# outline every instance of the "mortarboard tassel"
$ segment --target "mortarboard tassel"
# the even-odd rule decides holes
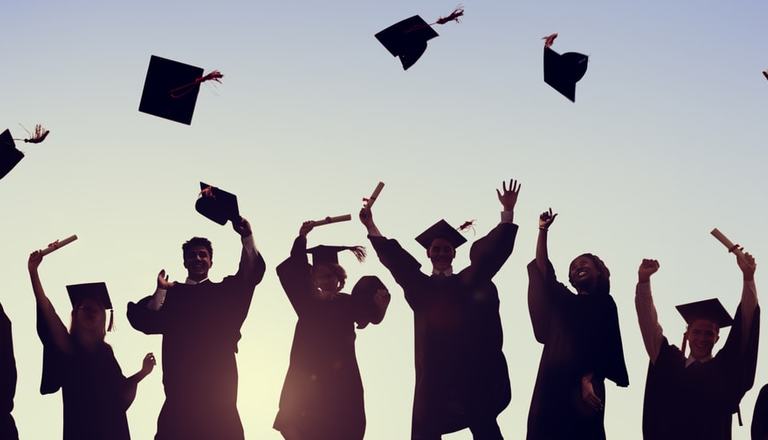
[[[742,417],[741,414],[740,409],[740,405],[738,405],[737,408],[737,415],[739,426],[742,427],[743,425]]]
[[[107,330],[109,332],[111,332],[114,328],[114,316],[113,309],[110,309],[110,315],[109,324]]]
[[[545,47],[550,48],[553,44],[558,35],[558,33],[554,33],[549,35],[541,38],[545,41]]]
[[[364,262],[366,255],[366,251],[365,247],[361,246],[351,246],[346,248],[346,249],[351,251],[355,256],[359,262]]]
[[[189,93],[197,86],[202,83],[206,81],[212,80],[221,83],[220,79],[223,78],[223,74],[218,71],[219,70],[214,70],[208,74],[196,79],[192,82],[181,86],[171,90],[169,95],[173,98],[177,99],[182,97]]]
[[[27,143],[37,144],[43,142],[46,138],[50,132],[50,131],[43,128],[41,124],[36,124],[35,129],[35,133],[33,136],[22,124],[22,128],[30,135],[30,138],[23,139],[24,142]],[[23,140],[18,138],[14,138],[14,140]]]
[[[471,228],[474,234],[476,235],[476,231],[474,227],[474,225],[476,221],[476,219],[472,219],[472,220],[465,221],[463,224],[458,227],[458,230],[462,232],[466,231],[466,230]]]
[[[686,356],[687,342],[687,338],[684,333],[683,341],[681,345],[681,350],[684,357],[688,357]]]
[[[464,10],[462,6],[463,5],[459,5],[452,13],[445,17],[441,17],[436,21],[430,25],[438,24],[442,25],[452,21],[460,22],[459,18],[464,15]]]

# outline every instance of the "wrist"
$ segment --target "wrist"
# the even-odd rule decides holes
[[[650,282],[650,276],[648,276],[640,275],[638,278],[638,283],[646,283]]]
[[[754,280],[754,274],[752,273],[749,274],[745,273],[743,275],[743,281],[746,282],[753,282]]]

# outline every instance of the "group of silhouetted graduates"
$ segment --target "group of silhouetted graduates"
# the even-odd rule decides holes
[[[379,259],[402,289],[414,316],[416,377],[412,416],[412,440],[437,440],[444,434],[468,428],[476,440],[498,440],[503,438],[496,420],[511,400],[509,373],[503,350],[498,291],[492,280],[512,253],[518,229],[512,218],[520,188],[515,180],[496,191],[502,207],[500,224],[470,246],[470,265],[459,272],[452,265],[457,250],[467,239],[442,219],[415,238],[425,249],[432,266],[429,272],[395,240],[384,236],[375,223],[370,203],[358,214]],[[250,225],[216,188],[204,188],[202,213],[216,221],[230,219],[243,244],[238,272],[216,283],[207,278],[214,257],[210,241],[196,236],[182,245],[183,261],[189,275],[184,282],[171,282],[163,269],[157,276],[157,291],[135,303],[129,303],[127,313],[132,327],[146,334],[163,334],[161,359],[165,400],[157,422],[156,440],[232,440],[245,438],[237,408],[238,374],[235,357],[240,334],[255,288],[264,276],[266,265],[254,242]],[[298,319],[274,427],[287,440],[363,440],[366,424],[362,382],[355,352],[355,330],[383,322],[390,299],[389,291],[378,277],[364,275],[348,294],[342,292],[347,277],[337,253],[348,250],[361,260],[366,256],[362,246],[307,246],[307,235],[320,223],[303,222],[287,259],[277,266],[277,274]],[[528,304],[534,335],[544,347],[528,415],[528,440],[604,439],[605,380],[624,388],[629,385],[616,306],[610,294],[610,271],[599,257],[588,252],[573,259],[567,277],[575,293],[558,281],[548,256],[547,236],[557,215],[551,209],[540,216],[535,259],[529,264]],[[760,316],[754,279],[755,259],[736,245],[732,250],[743,275],[742,299],[733,320],[716,299],[678,306],[688,325],[681,349],[669,344],[660,327],[652,300],[650,278],[660,267],[656,260],[643,260],[639,267],[635,301],[640,328],[649,359],[643,416],[644,439],[731,439],[731,418],[755,380]],[[126,411],[134,399],[138,383],[152,371],[156,361],[151,353],[146,356],[140,371],[126,378],[104,338],[112,323],[111,302],[103,282],[67,286],[72,304],[71,324],[68,330],[45,294],[38,272],[45,252],[35,251],[29,256],[28,267],[37,308],[37,331],[43,346],[42,394],[63,391],[64,440],[130,439]],[[18,438],[11,414],[16,377],[9,321],[0,307],[0,439]],[[768,390],[762,389],[752,421],[753,439],[768,439]],[[723,348],[713,355],[720,327],[732,326]]]

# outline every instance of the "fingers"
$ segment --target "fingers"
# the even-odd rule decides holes
[[[498,189],[496,189],[496,192],[497,196],[500,200],[502,199],[502,195]]]
[[[506,185],[506,181],[503,181],[502,184],[503,191],[504,193],[508,192]]]

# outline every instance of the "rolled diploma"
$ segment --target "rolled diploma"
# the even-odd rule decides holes
[[[727,237],[716,228],[714,228],[711,232],[712,235],[726,247],[729,251],[734,253],[743,258],[743,252],[732,243]]]
[[[371,208],[374,203],[383,189],[384,185],[384,183],[383,182],[379,182],[376,187],[372,194],[368,199],[366,206],[367,208]]]
[[[49,254],[57,250],[62,247],[68,245],[78,239],[77,235],[72,235],[64,239],[57,241],[53,243],[49,244],[47,248],[41,250],[41,255],[44,256]]]
[[[351,214],[346,214],[348,215],[344,215],[332,217],[327,217],[321,220],[313,221],[314,226],[320,226],[335,223],[347,221],[351,221]]]

